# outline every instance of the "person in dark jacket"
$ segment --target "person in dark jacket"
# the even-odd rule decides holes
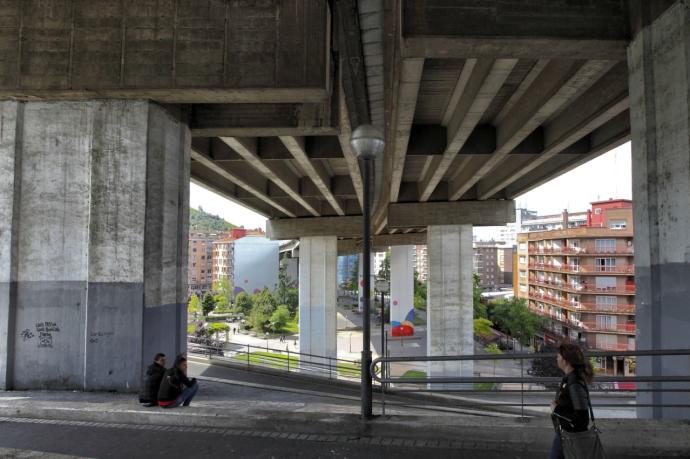
[[[180,354],[176,359],[173,367],[166,371],[160,386],[158,393],[158,404],[164,408],[173,408],[181,405],[185,406],[189,406],[198,389],[198,385],[195,378],[190,380],[187,376],[187,361],[185,357]]]
[[[586,360],[580,348],[576,344],[565,343],[560,345],[558,349],[557,362],[558,366],[565,374],[561,381],[556,397],[551,403],[552,416],[557,430],[553,441],[549,459],[559,459],[564,457],[563,452],[560,431],[577,432],[587,431],[589,422],[589,406],[588,393],[586,386],[593,381],[593,370],[591,364]]]
[[[139,396],[139,402],[144,404],[149,407],[157,405],[157,401],[158,391],[165,372],[166,356],[162,352],[155,355],[153,363],[148,368],[146,372],[146,378]]]

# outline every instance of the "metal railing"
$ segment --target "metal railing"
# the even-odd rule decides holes
[[[260,367],[292,373],[299,373],[323,378],[355,381],[359,381],[361,374],[360,361],[342,359],[326,356],[290,351],[288,347],[284,349],[240,343],[205,340],[190,338],[188,342],[188,353],[202,355],[209,359],[250,367]]]
[[[525,402],[526,396],[533,400],[539,395],[546,393],[554,394],[562,376],[533,376],[533,362],[537,360],[556,362],[556,353],[523,353],[519,354],[484,355],[379,357],[373,360],[371,367],[373,379],[390,393],[418,392],[451,394],[461,396],[463,406],[488,407],[520,407],[520,415],[524,417],[525,407],[547,407],[553,396],[535,401]],[[690,404],[667,404],[641,403],[637,400],[613,403],[615,396],[621,394],[632,396],[646,392],[671,392],[690,393],[690,374],[653,376],[634,375],[630,376],[597,374],[589,392],[593,394],[593,407],[598,408],[618,408],[629,409],[639,407],[690,408]],[[391,364],[425,363],[429,365],[455,363],[459,366],[464,362],[477,362],[481,361],[496,362],[506,360],[519,361],[519,374],[504,376],[483,376],[474,371],[474,376],[428,376],[422,377],[392,376]],[[690,349],[665,350],[597,351],[584,351],[585,357],[598,359],[612,357],[635,358],[639,365],[640,359],[653,359],[675,357],[690,357]],[[514,400],[507,396],[520,394],[519,400]],[[503,384],[513,387],[498,389]],[[479,394],[492,395],[483,398]],[[383,377],[379,367],[384,368]],[[506,397],[497,397],[498,393]],[[599,402],[594,401],[599,396]]]

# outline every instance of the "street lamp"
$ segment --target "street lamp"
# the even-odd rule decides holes
[[[371,163],[383,150],[386,142],[380,130],[371,125],[359,125],[351,135],[350,145],[362,162],[363,170],[363,277],[363,345],[361,361],[361,417],[369,420],[372,416],[372,379],[370,371],[372,356],[370,342],[370,254],[371,250],[370,243],[371,234],[370,185]]]

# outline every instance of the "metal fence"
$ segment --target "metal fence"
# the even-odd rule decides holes
[[[197,338],[189,337],[188,342],[188,353],[202,355],[208,359],[225,362],[248,367],[261,367],[291,373],[297,373],[329,379],[337,379],[355,381],[359,382],[361,373],[360,361],[349,360],[319,355],[290,351],[288,347],[284,349],[239,343],[217,341],[204,338]]]
[[[526,407],[545,407],[553,396],[544,398],[544,393],[554,394],[562,376],[533,376],[531,371],[533,361],[543,359],[555,361],[557,353],[517,353],[519,354],[398,357],[380,357],[373,360],[371,367],[373,378],[389,393],[436,393],[460,396],[455,400],[463,400],[466,407],[468,396],[472,396],[471,405],[478,407],[520,407],[522,416]],[[596,375],[590,390],[593,396],[593,406],[599,408],[690,408],[690,396],[683,398],[686,403],[644,403],[633,399],[643,393],[690,393],[690,371],[683,374],[671,374],[656,376],[634,375]],[[471,376],[414,376],[394,375],[392,364],[411,363],[424,363],[428,366],[454,363],[459,366],[462,362],[501,361],[519,361],[519,375],[499,376],[485,376],[475,373]],[[686,357],[685,368],[690,365],[690,349],[675,349],[671,350],[601,351],[584,352],[586,358],[635,357],[638,366],[643,359],[681,358]],[[614,397],[621,394],[628,395],[632,399],[623,403]],[[519,393],[519,399],[514,398]]]

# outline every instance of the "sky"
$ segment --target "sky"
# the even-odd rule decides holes
[[[631,158],[630,143],[628,142],[573,170],[527,193],[516,198],[516,206],[538,211],[540,215],[558,213],[565,209],[574,212],[587,210],[591,201],[619,198],[632,199],[631,174]],[[213,192],[192,183],[190,193],[190,206],[196,209],[202,206],[204,211],[220,216],[230,223],[248,228],[261,228],[265,230],[265,218]],[[475,234],[481,239],[489,238],[495,228],[475,228]]]

